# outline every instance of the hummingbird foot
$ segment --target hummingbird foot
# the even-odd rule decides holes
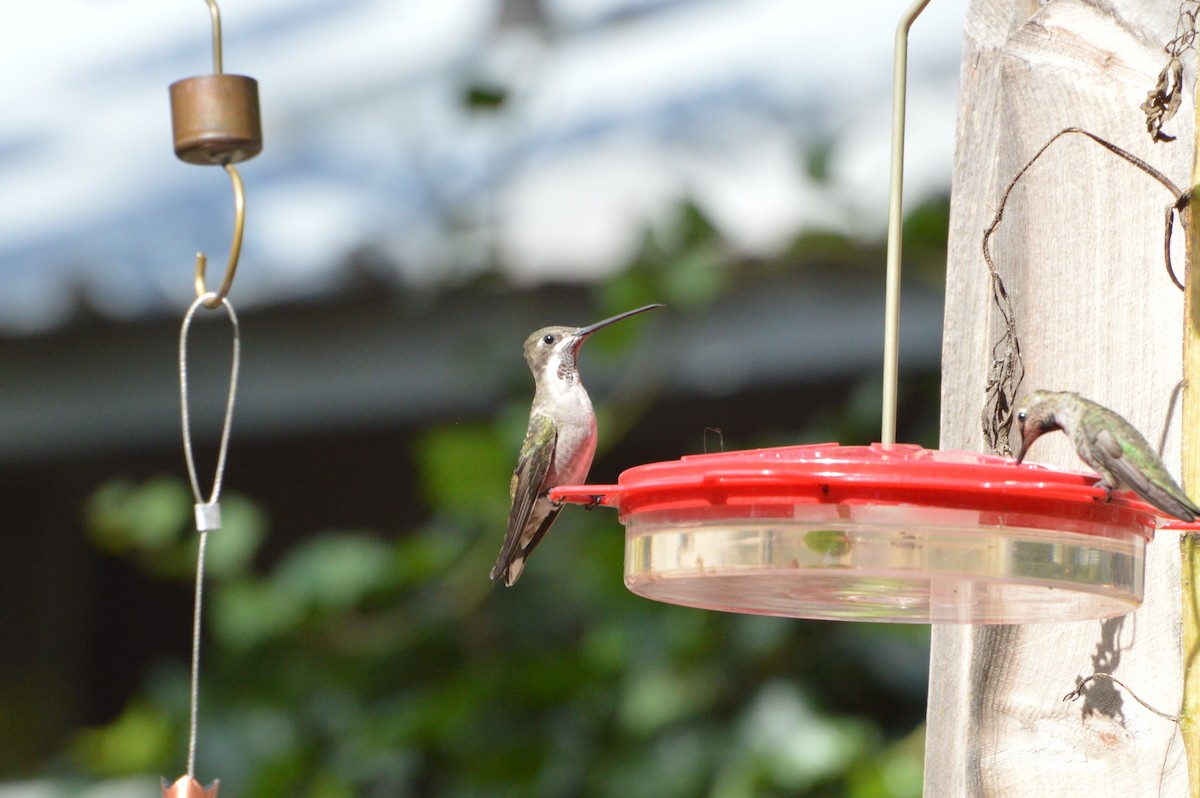
[[[1102,479],[1095,484],[1095,487],[1099,488],[1105,491],[1105,502],[1109,502],[1112,500],[1114,488],[1106,480]]]
[[[590,511],[601,505],[603,502],[603,495],[592,495],[589,502],[585,506],[586,511]]]

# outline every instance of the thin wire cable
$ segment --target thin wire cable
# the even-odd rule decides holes
[[[193,493],[198,503],[204,503],[197,476],[191,440],[188,404],[187,357],[187,335],[197,308],[218,295],[210,292],[197,298],[190,306],[183,320],[180,337],[180,352],[181,418],[186,464]],[[240,330],[236,313],[226,298],[221,300],[220,306],[225,308],[233,330],[231,377],[214,481],[208,504],[216,503],[219,498],[226,458],[238,376],[240,353]]]
[[[214,479],[209,499],[205,501],[202,495],[196,470],[191,439],[188,394],[187,361],[187,341],[191,323],[197,309],[217,296],[212,292],[197,298],[188,309],[181,326],[179,356],[182,437],[188,474],[196,504],[196,520],[199,533],[194,604],[189,708],[190,712],[187,766],[187,776],[194,779],[198,726],[198,698],[204,566],[208,531],[220,525],[219,515],[216,511],[222,483],[236,393],[240,356],[240,330],[236,314],[227,299],[221,298],[218,303],[226,310],[233,331],[232,356],[229,387]]]
[[[186,773],[189,778],[195,778],[195,759],[198,731],[198,707],[199,673],[203,581],[205,554],[208,532],[203,530],[200,534],[198,546],[193,624],[189,712],[189,736]]]

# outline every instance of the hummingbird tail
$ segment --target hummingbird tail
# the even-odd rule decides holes
[[[493,567],[490,578],[494,582],[502,580],[506,587],[511,587],[519,578],[524,566],[525,560],[525,555],[521,553],[517,553],[510,562],[504,563],[500,561]]]
[[[530,534],[518,536],[510,533],[503,545],[498,559],[491,572],[491,578],[493,582],[503,578],[505,585],[511,587],[519,578],[529,555],[540,542],[556,519],[561,508],[551,508],[546,516]]]
[[[1177,496],[1170,492],[1152,483],[1144,486],[1131,486],[1140,497],[1161,511],[1175,518],[1189,523],[1195,521],[1200,515],[1200,508],[1184,495]]]

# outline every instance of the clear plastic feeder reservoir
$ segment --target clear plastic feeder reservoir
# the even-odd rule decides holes
[[[819,619],[929,623],[1021,623],[1102,618],[1128,613],[1141,604],[1145,547],[1156,527],[1156,511],[1127,493],[1107,501],[1095,475],[1044,467],[976,453],[936,451],[910,445],[843,446],[826,444],[699,455],[625,470],[616,486],[563,486],[552,491],[553,498],[580,503],[599,501],[617,508],[626,527],[625,583],[631,591],[650,599],[707,609]]]

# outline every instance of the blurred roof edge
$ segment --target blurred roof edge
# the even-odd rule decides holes
[[[588,288],[547,286],[503,295],[477,287],[426,295],[375,290],[346,294],[332,301],[278,305],[243,314],[241,371],[233,436],[286,436],[318,429],[389,424],[410,425],[452,418],[493,415],[515,389],[511,375],[524,372],[520,345],[531,330],[553,323],[587,324],[599,313]],[[740,285],[700,312],[674,307],[647,318],[636,348],[620,365],[659,382],[667,394],[729,395],[747,386],[814,381],[863,373],[876,368],[882,356],[883,285],[852,286],[844,279],[806,275],[803,280],[773,278]],[[66,325],[38,337],[0,339],[6,389],[0,396],[0,464],[58,460],[115,451],[172,445],[179,440],[178,318],[119,324],[90,320]],[[191,411],[197,446],[216,439],[228,378],[229,329],[222,314],[201,314],[189,340]],[[943,303],[941,291],[913,282],[903,290],[901,369],[936,370],[940,361]],[[592,349],[588,385],[599,398],[614,381],[617,364]]]

